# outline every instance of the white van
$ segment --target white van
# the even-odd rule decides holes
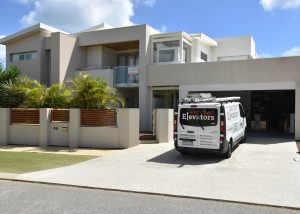
[[[240,142],[246,142],[246,116],[238,97],[214,98],[209,94],[201,94],[196,97],[189,97],[184,99],[182,103],[179,104],[178,113],[175,117],[174,128],[174,137],[175,149],[183,154],[187,154],[189,152],[197,152],[222,154],[226,158],[230,158],[233,148]]]

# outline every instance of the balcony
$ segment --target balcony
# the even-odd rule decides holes
[[[76,72],[80,72],[85,75],[85,74],[89,74],[93,78],[101,77],[107,79],[108,83],[110,86],[119,87],[138,87],[139,81],[139,77],[138,66],[120,66],[112,67],[106,66],[108,67],[84,67],[78,68],[77,67]]]
[[[138,87],[139,79],[139,77],[138,66],[118,66],[113,68],[114,70],[114,85],[117,87]]]

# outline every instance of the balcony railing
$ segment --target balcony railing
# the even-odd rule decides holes
[[[138,66],[122,66],[110,67],[106,66],[108,67],[87,67],[77,68],[76,70],[77,72],[81,72],[83,74],[87,74],[91,75],[92,78],[102,77],[108,80],[109,85],[114,86],[120,87],[125,86],[123,87],[132,86],[138,86],[139,80],[139,73]]]
[[[134,85],[139,83],[139,77],[138,66],[116,66],[118,67],[114,67],[114,83],[117,85],[127,84]]]

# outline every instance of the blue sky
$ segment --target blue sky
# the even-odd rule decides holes
[[[146,23],[162,31],[172,32],[173,31],[185,31],[189,33],[193,33],[202,32],[213,38],[227,37],[245,35],[252,35],[256,41],[257,53],[263,57],[296,55],[300,55],[300,0],[184,0],[80,0],[0,0],[0,36],[9,35],[13,33],[38,22],[41,22],[67,31],[72,32],[104,22],[116,26],[123,26],[133,24],[142,24]],[[4,50],[3,45],[0,49],[0,60],[3,60]]]

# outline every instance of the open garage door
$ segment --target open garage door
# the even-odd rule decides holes
[[[295,90],[258,90],[256,91],[224,91],[210,92],[213,96],[220,97],[237,96],[241,97],[241,102],[244,107],[245,111],[248,115],[248,128],[251,132],[256,134],[260,134],[264,136],[270,135],[271,136],[294,136],[295,128]]]

